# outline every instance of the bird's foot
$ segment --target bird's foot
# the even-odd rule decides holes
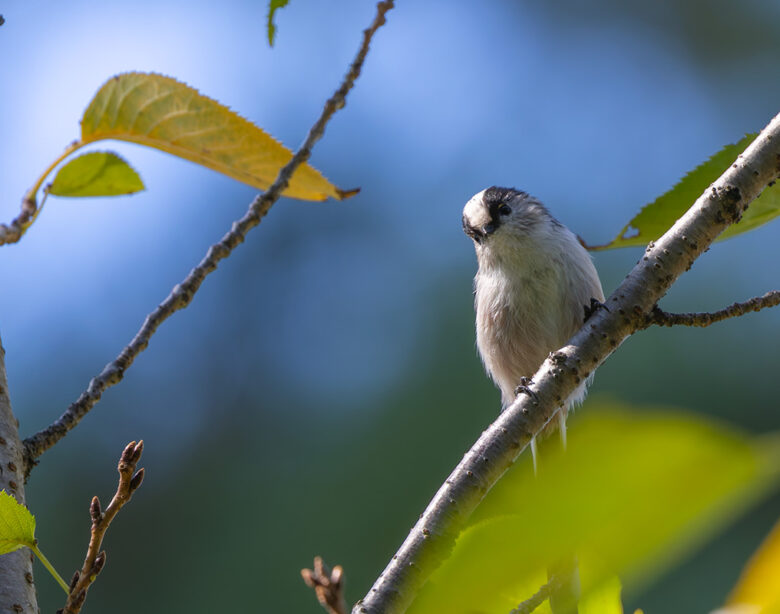
[[[534,400],[534,404],[538,404],[539,400],[538,396],[530,387],[533,383],[532,378],[527,377],[523,376],[520,380],[520,384],[516,387],[514,391],[515,395],[520,395],[518,394],[525,393]]]
[[[587,321],[594,313],[600,309],[603,309],[609,312],[609,310],[606,305],[595,298],[592,297],[590,300],[590,305],[583,306],[584,312],[584,321]]]

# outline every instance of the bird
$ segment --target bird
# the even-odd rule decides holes
[[[462,218],[463,231],[473,240],[478,266],[474,282],[474,298],[476,317],[476,345],[486,371],[501,392],[502,411],[512,403],[520,390],[533,395],[528,386],[533,376],[550,353],[562,347],[581,327],[592,310],[602,305],[604,296],[600,280],[592,259],[575,234],[555,218],[538,199],[521,190],[493,186],[476,193],[464,206]],[[561,441],[566,446],[566,418],[570,410],[584,399],[591,377],[581,383],[557,411]],[[535,469],[537,455],[536,438],[531,439],[531,449]],[[556,428],[552,419],[543,432],[548,433]]]

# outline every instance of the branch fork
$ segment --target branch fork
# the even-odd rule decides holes
[[[648,315],[643,329],[654,325],[670,327],[680,325],[699,327],[706,327],[723,320],[744,315],[751,312],[756,312],[766,308],[780,305],[780,291],[776,290],[765,293],[761,296],[752,298],[743,302],[738,302],[715,312],[691,313],[669,313],[662,310],[656,304]]]

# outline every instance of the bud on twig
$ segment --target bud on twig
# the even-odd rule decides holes
[[[102,570],[105,564],[107,556],[105,551],[101,551],[96,557],[94,563],[92,567],[92,575],[98,575]]]
[[[102,511],[100,502],[97,496],[93,496],[90,506],[90,514],[93,524],[97,524],[102,518]]]
[[[129,485],[129,494],[132,494],[140,486],[143,481],[145,473],[145,469],[141,468],[132,478]]]
[[[77,569],[74,574],[71,580],[69,587],[71,592],[72,592],[78,582],[80,578],[80,573]]]
[[[144,443],[141,439],[134,447],[132,455],[131,461],[135,466],[140,459],[143,451]]]

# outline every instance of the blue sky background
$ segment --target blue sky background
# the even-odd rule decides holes
[[[89,604],[95,611],[137,611],[139,600],[121,580],[124,568],[139,574],[162,611],[208,611],[225,600],[240,612],[269,592],[268,611],[318,611],[310,596],[298,587],[297,570],[316,552],[353,565],[350,586],[356,599],[394,549],[441,479],[498,408],[498,395],[483,376],[472,344],[471,281],[475,266],[472,246],[460,229],[461,207],[472,194],[492,184],[517,186],[541,198],[560,220],[591,243],[607,241],[637,210],[718,149],[764,126],[780,108],[780,82],[776,79],[780,18],[777,3],[688,0],[647,3],[600,0],[583,7],[573,1],[481,2],[400,2],[378,35],[356,88],[314,152],[312,163],[341,188],[362,187],[359,196],[343,202],[311,203],[281,200],[242,246],[206,281],[192,306],[165,323],[119,387],[110,391],[77,431],[44,457],[29,486],[41,533],[65,569],[79,564],[89,496],[112,490],[114,458],[129,439],[145,438],[150,479],[135,511],[118,525],[116,543],[133,543],[133,531],[167,531],[171,554],[188,554],[193,567],[145,574],[149,555],[116,553]],[[266,43],[264,2],[68,2],[15,2],[2,5],[0,128],[5,148],[0,173],[0,217],[8,223],[37,174],[79,133],[78,120],[94,92],[112,75],[129,70],[154,71],[176,77],[230,106],[295,149],[344,72],[374,11],[372,2],[295,0],[277,14],[278,36],[273,50]],[[256,191],[201,167],[137,146],[110,142],[140,172],[148,191],[132,197],[72,200],[52,198],[20,244],[2,247],[0,322],[12,397],[25,436],[57,417],[134,334],[146,315],[243,213]],[[637,403],[668,404],[718,416],[758,432],[780,427],[776,401],[780,313],[775,309],[705,331],[648,331],[629,341],[599,372],[593,393]],[[706,311],[777,287],[777,223],[713,247],[676,285],[662,304],[669,309]],[[231,594],[181,596],[176,582],[213,583],[202,568],[215,552],[231,561],[241,557],[219,541],[192,544],[190,525],[147,525],[156,506],[193,515],[193,527],[207,523],[198,513],[196,492],[220,500],[242,501],[264,512],[238,514],[241,540],[251,540],[257,560],[232,573]],[[435,462],[389,506],[368,480],[394,480],[381,472],[395,445],[415,427],[390,409],[417,403],[430,421],[452,414],[452,436],[428,451]],[[334,522],[332,543],[319,543],[305,510],[323,510],[357,497],[372,500],[388,531],[368,553],[352,516]],[[780,507],[775,497],[732,537],[719,569],[724,581],[706,595],[714,608]],[[640,599],[646,613],[672,612],[703,593],[693,575],[667,579]],[[624,250],[595,255],[607,294],[619,283],[641,252]],[[342,469],[331,491],[308,482],[313,468],[333,462]],[[295,536],[295,542],[272,542],[264,529]],[[45,606],[56,609],[59,596],[42,588]],[[357,439],[377,455],[349,450]]]

